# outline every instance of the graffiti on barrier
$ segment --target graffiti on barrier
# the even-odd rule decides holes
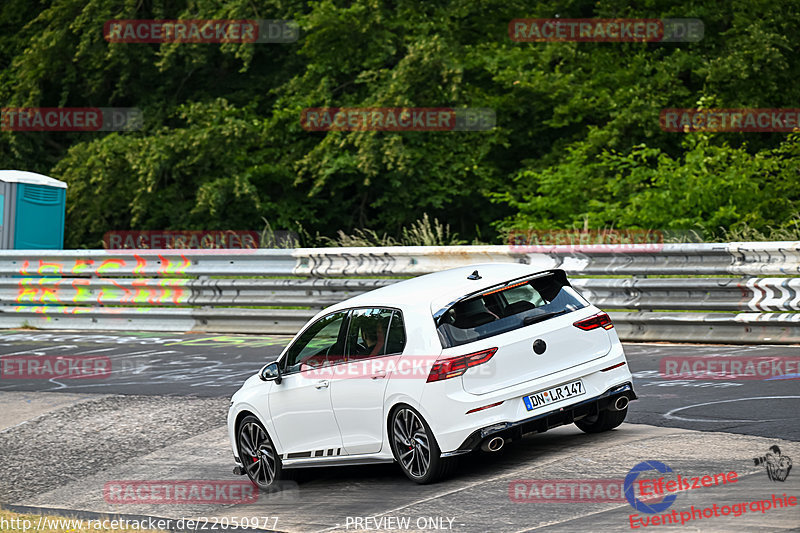
[[[158,260],[148,259],[134,253],[135,266],[132,260],[119,257],[115,257],[102,260],[86,259],[76,259],[72,261],[55,261],[37,260],[32,262],[28,260],[23,261],[17,273],[21,276],[49,275],[68,276],[103,276],[112,273],[119,273],[123,275],[131,275],[125,271],[132,266],[133,275],[141,276],[149,274],[181,276],[192,263],[185,255],[180,255],[180,260],[166,258],[162,255],[157,256]]]
[[[110,258],[102,260],[80,259],[73,261],[23,261],[18,271],[21,277],[16,280],[16,295],[14,299],[18,311],[26,311],[41,314],[75,314],[89,312],[88,305],[179,305],[188,303],[190,292],[185,288],[189,280],[176,277],[184,275],[191,262],[182,254],[179,259],[170,259],[158,254],[158,260],[144,258],[139,255],[133,255],[133,260],[124,258]],[[163,279],[147,279],[137,278],[121,279],[108,277],[113,275],[124,276],[158,275]],[[113,314],[115,309],[107,306],[106,311]]]

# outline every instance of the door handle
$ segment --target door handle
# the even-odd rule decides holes
[[[386,372],[384,371],[380,371],[382,372],[378,372],[372,376],[371,375],[371,379],[375,380],[376,379],[381,379],[386,377]]]
[[[316,383],[315,386],[316,389],[320,389],[327,388],[329,385],[329,381],[327,380],[323,380]]]

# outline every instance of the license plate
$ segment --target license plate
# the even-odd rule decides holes
[[[523,397],[524,402],[527,410],[531,411],[544,406],[560,402],[572,398],[584,395],[586,391],[581,380],[575,381],[527,396]]]

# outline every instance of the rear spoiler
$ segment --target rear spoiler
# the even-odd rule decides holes
[[[450,302],[444,307],[438,310],[433,316],[436,327],[440,326],[440,319],[448,310],[460,302],[482,294],[491,292],[505,287],[510,285],[548,276],[554,276],[557,281],[563,286],[571,287],[564,270],[560,269],[552,269],[523,276],[469,293],[457,299]]]

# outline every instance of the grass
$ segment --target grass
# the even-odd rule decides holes
[[[356,228],[349,234],[340,229],[334,237],[323,236],[318,232],[313,236],[297,222],[299,239],[305,247],[376,247],[401,246],[450,246],[467,244],[467,242],[458,238],[458,234],[451,231],[450,226],[442,223],[424,213],[422,217],[414,222],[410,226],[401,228],[400,236],[396,238],[385,233],[379,234],[373,230]],[[265,220],[266,226],[261,235],[268,237],[272,231],[270,224]],[[471,244],[485,244],[476,240]],[[270,242],[262,238],[262,242]],[[298,244],[298,240],[291,243]]]
[[[6,510],[0,510],[0,531],[11,531],[45,533],[88,533],[92,532],[113,533],[129,532],[144,533],[156,533],[162,530],[139,529],[134,527],[111,528],[112,523],[110,519],[106,522],[94,520],[51,516],[47,515],[43,516],[17,513]],[[136,520],[131,520],[129,524],[138,524]]]
[[[800,215],[795,215],[787,225],[780,227],[767,226],[763,231],[752,227],[745,223],[733,229],[720,228],[720,240],[717,242],[738,242],[761,241],[800,241]]]
[[[766,226],[760,229],[743,222],[729,228],[721,227],[712,232],[701,229],[644,230],[616,228],[612,225],[601,228],[588,228],[588,219],[584,220],[584,225],[567,228],[554,228],[547,230],[529,230],[525,228],[507,228],[491,243],[483,241],[479,237],[468,243],[451,230],[450,226],[423,213],[423,217],[400,229],[399,236],[394,236],[368,229],[357,228],[348,233],[340,229],[333,237],[316,234],[312,235],[297,221],[297,236],[277,244],[278,248],[309,247],[376,247],[399,246],[435,246],[509,244],[515,236],[527,237],[529,242],[519,242],[520,246],[529,245],[571,244],[563,241],[566,237],[574,244],[629,244],[643,240],[664,243],[705,243],[785,241],[800,241],[800,212],[793,215],[789,221],[780,226]],[[268,221],[264,219],[265,227],[262,233],[262,244],[275,243],[274,232]]]

